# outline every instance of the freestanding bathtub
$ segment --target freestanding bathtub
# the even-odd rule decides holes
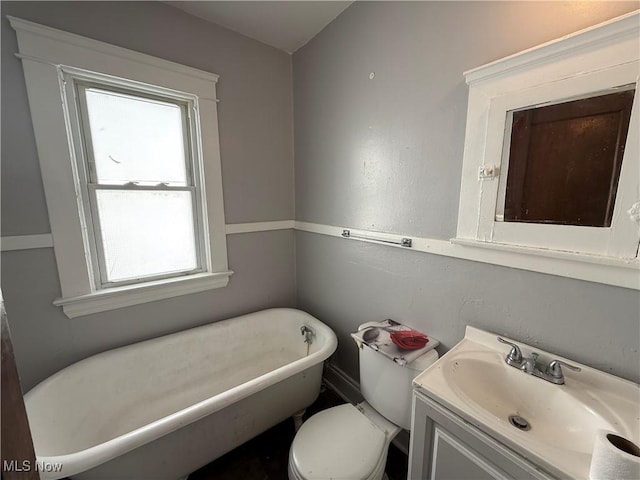
[[[331,329],[307,313],[293,309],[271,309],[226,320],[100,353],[67,367],[42,382],[25,395],[25,402],[42,480],[50,480],[68,477],[75,479],[177,480],[220,456],[311,404],[319,393],[323,363],[336,349],[337,340]],[[304,325],[314,332],[308,353],[301,330]],[[62,465],[62,471],[51,472],[57,465]]]

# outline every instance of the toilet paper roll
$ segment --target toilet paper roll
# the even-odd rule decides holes
[[[590,480],[636,480],[640,479],[640,448],[635,444],[629,440],[613,432],[604,430],[598,430],[595,440],[589,476]]]

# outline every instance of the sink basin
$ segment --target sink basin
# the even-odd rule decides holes
[[[480,416],[493,416],[493,421],[509,424],[509,416],[516,415],[526,420],[530,428],[527,435],[531,440],[559,448],[590,454],[593,448],[593,439],[598,429],[616,430],[614,422],[609,421],[593,407],[578,401],[566,389],[524,373],[508,365],[494,354],[479,352],[475,355],[458,355],[449,362],[449,367],[443,372],[452,389]],[[556,427],[562,425],[562,430]]]
[[[559,359],[582,367],[582,372],[564,371],[565,385],[556,385],[507,365],[504,359],[509,349],[498,342],[495,335],[467,326],[467,333],[464,339],[437,362],[414,380],[415,388],[456,413],[477,427],[528,458],[533,459],[551,473],[559,477],[587,478],[596,434],[599,429],[614,431],[638,444],[640,439],[640,390],[638,385],[546,352],[535,349],[540,355],[540,362],[545,364],[552,359]],[[517,342],[528,356],[532,348]]]

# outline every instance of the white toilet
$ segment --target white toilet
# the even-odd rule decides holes
[[[364,345],[359,353],[361,391],[366,401],[357,405],[345,404],[322,411],[309,418],[298,431],[290,448],[288,470],[289,480],[324,480],[329,479],[352,480],[379,480],[383,478],[389,444],[402,428],[409,430],[411,421],[412,379],[438,359],[438,353],[431,349],[404,367]]]

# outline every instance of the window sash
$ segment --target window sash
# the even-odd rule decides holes
[[[193,130],[189,102],[181,101],[144,92],[117,87],[96,82],[74,81],[80,125],[85,151],[88,168],[87,181],[98,184],[97,171],[89,118],[86,96],[86,90],[93,88],[108,92],[152,100],[167,104],[171,104],[179,107],[181,112],[185,170],[185,185],[194,185],[193,162],[192,134]],[[139,182],[141,179],[131,178],[130,182]]]
[[[94,273],[96,280],[102,288],[130,285],[142,282],[158,280],[205,272],[202,260],[202,237],[198,231],[198,224],[196,210],[196,190],[194,186],[176,187],[164,186],[160,188],[152,186],[124,185],[125,186],[114,185],[88,184],[89,196],[93,228],[93,237],[95,241],[95,259],[99,268]],[[190,192],[192,212],[192,219],[194,226],[194,237],[196,256],[196,267],[192,269],[176,271],[167,273],[145,275],[130,279],[115,281],[110,281],[107,276],[107,268],[105,254],[105,249],[101,234],[102,230],[98,206],[97,195],[97,190],[158,192],[175,191],[185,191]]]

